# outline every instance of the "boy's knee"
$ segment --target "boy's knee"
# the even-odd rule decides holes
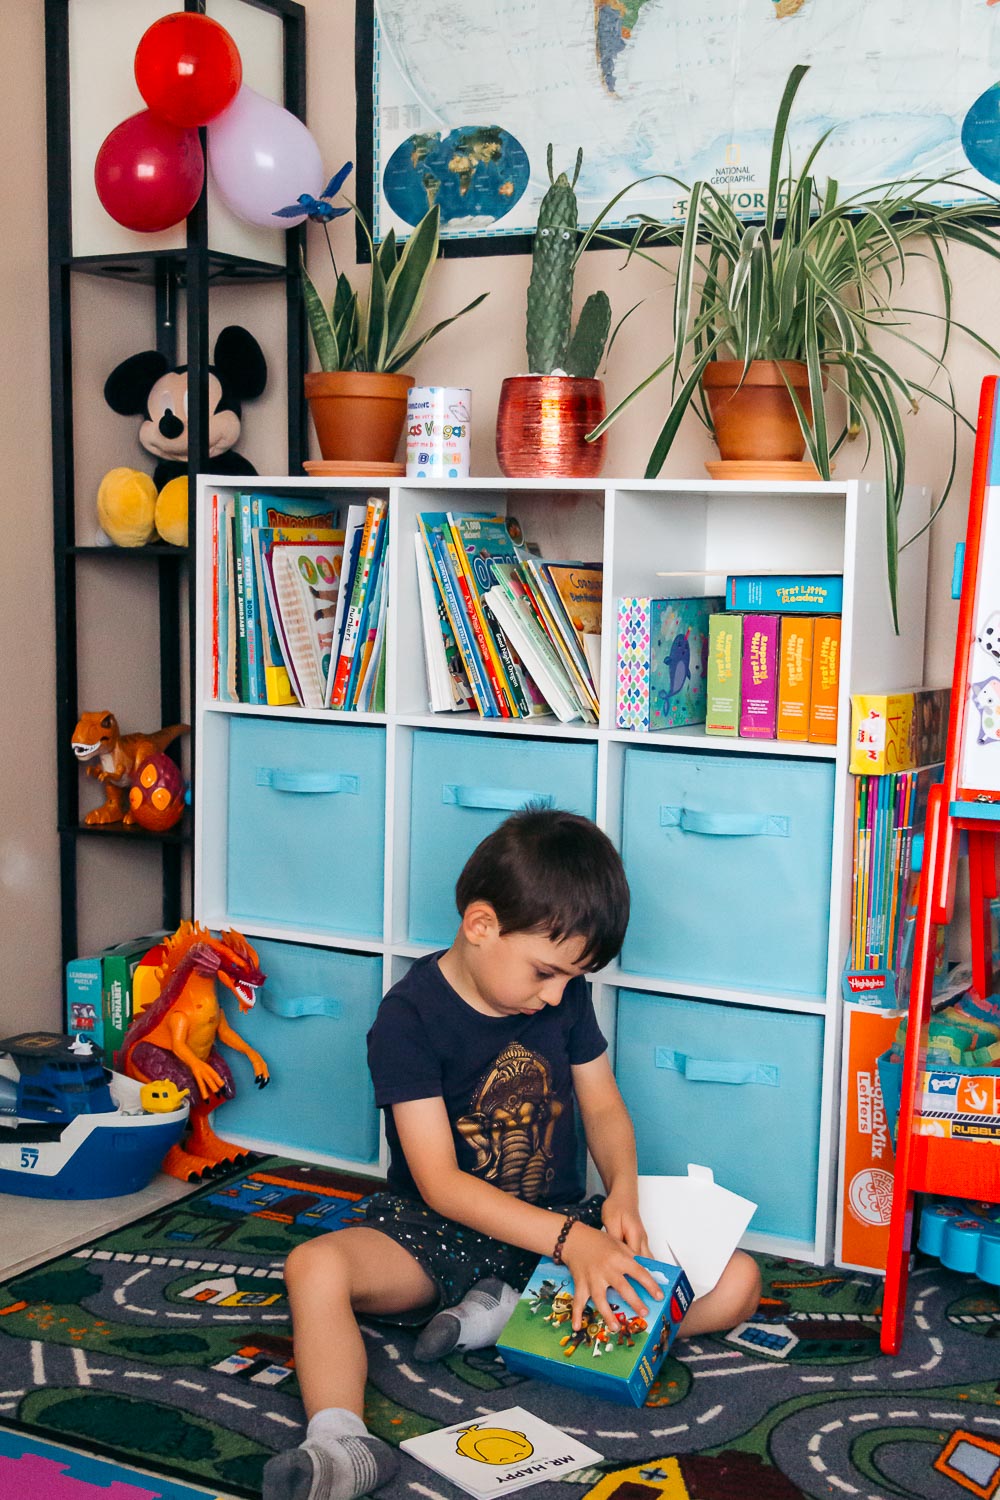
[[[727,1326],[733,1327],[742,1322],[750,1319],[758,1311],[762,1287],[761,1273],[756,1261],[744,1251],[736,1251],[731,1258],[727,1270],[727,1288],[731,1312],[731,1316]]]

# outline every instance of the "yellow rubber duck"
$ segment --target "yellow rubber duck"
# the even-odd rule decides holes
[[[143,1084],[140,1090],[140,1101],[144,1110],[151,1113],[164,1113],[176,1111],[189,1095],[189,1089],[179,1090],[174,1082],[167,1080],[159,1080]]]

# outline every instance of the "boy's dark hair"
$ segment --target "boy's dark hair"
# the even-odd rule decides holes
[[[501,933],[540,932],[556,940],[576,935],[586,941],[586,967],[596,971],[619,953],[628,923],[630,903],[629,888],[620,857],[609,838],[590,820],[572,813],[529,805],[512,815],[479,844],[464,867],[456,886],[456,901],[460,915],[477,899],[489,903],[496,911]]]

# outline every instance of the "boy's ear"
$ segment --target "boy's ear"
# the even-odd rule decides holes
[[[490,938],[499,935],[499,924],[495,910],[489,902],[478,900],[469,904],[462,915],[461,928],[464,938],[474,946],[478,946]]]

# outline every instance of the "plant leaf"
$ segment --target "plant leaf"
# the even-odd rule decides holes
[[[321,369],[325,372],[338,371],[341,367],[337,337],[333,324],[313,283],[303,263],[301,270],[304,303],[308,321]]]

